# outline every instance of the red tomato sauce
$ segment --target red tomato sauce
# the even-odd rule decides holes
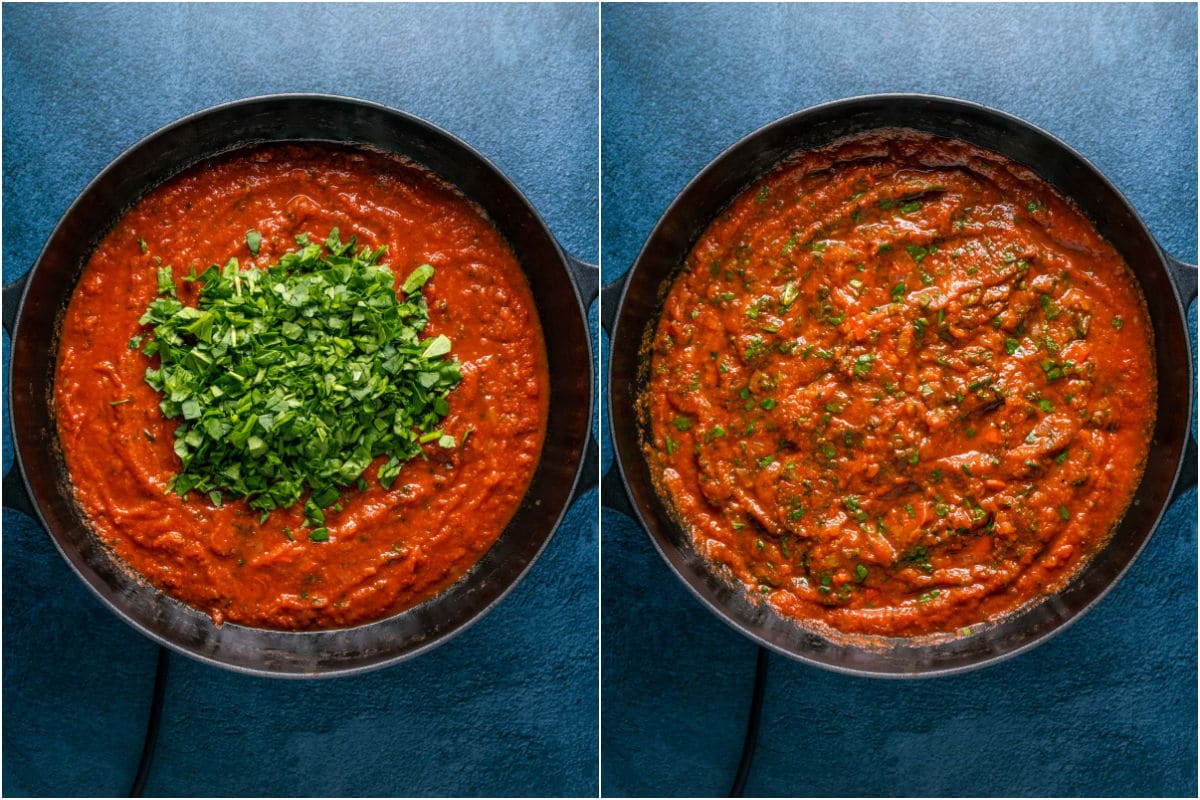
[[[1157,408],[1152,336],[1144,299],[1126,263],[1075,207],[1031,171],[992,152],[915,132],[892,130],[852,138],[790,159],[743,192],[700,236],[668,293],[652,342],[642,408],[652,432],[643,446],[664,497],[702,556],[780,612],[826,634],[909,636],[970,631],[1062,588],[1107,540],[1138,485]]]
[[[462,577],[493,544],[521,502],[541,454],[549,390],[544,342],[533,298],[518,262],[499,232],[469,200],[428,172],[396,156],[313,145],[275,145],[244,151],[201,164],[153,191],[124,216],[96,249],[79,280],[63,322],[54,395],[60,441],[79,505],[99,537],[129,566],[156,587],[222,621],[275,629],[308,629],[353,626],[386,617],[427,599]],[[144,382],[145,369],[158,363],[127,347],[143,312],[156,295],[157,257],[173,267],[180,299],[194,306],[199,286],[179,277],[234,258],[263,267],[294,247],[294,236],[307,232],[320,242],[333,227],[371,247],[388,246],[384,260],[400,284],[415,267],[428,262],[437,270],[424,289],[430,320],[423,336],[449,335],[464,378],[448,397],[450,410],[441,428],[466,445],[448,450],[433,444],[405,466],[390,491],[374,480],[381,458],[367,470],[368,489],[343,491],[342,511],[327,511],[328,543],[288,538],[283,531],[303,528],[303,504],[272,512],[265,521],[243,501],[228,501],[219,509],[198,492],[181,499],[166,487],[180,463],[172,448],[176,422],[163,419],[157,394]],[[243,238],[249,229],[263,236],[258,257],[251,257]]]

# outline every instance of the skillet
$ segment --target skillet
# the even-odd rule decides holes
[[[1157,526],[1172,499],[1196,483],[1196,448],[1191,436],[1194,380],[1185,309],[1197,292],[1196,268],[1165,255],[1127,199],[1092,165],[1062,141],[1016,117],[974,103],[928,95],[890,94],[858,97],[828,103],[784,117],[742,138],[711,162],[680,192],[658,221],[629,271],[602,291],[602,323],[611,336],[607,397],[615,467],[603,478],[602,503],[639,521],[672,571],[702,603],[727,624],[763,646],[797,660],[847,674],[884,677],[947,675],[984,666],[1031,648],[1066,627],[1099,601],[1131,566]],[[744,589],[716,576],[658,497],[639,443],[645,424],[635,405],[644,380],[644,337],[657,323],[665,293],[690,249],[717,214],[748,185],[791,154],[881,128],[905,128],[961,140],[998,153],[1033,170],[1075,203],[1129,264],[1145,295],[1155,336],[1159,405],[1145,471],[1129,508],[1107,544],[1062,591],[963,638],[935,640],[873,637],[868,644],[836,642],[797,625],[767,604],[752,601]]]
[[[529,201],[503,173],[464,142],[417,117],[370,102],[330,95],[288,94],[244,99],[197,112],[147,136],[112,162],[84,190],[64,214],[29,273],[3,290],[4,324],[12,339],[9,399],[16,458],[4,481],[4,504],[39,520],[75,573],[112,611],[151,639],[201,661],[245,673],[270,676],[309,677],[360,673],[418,655],[461,631],[497,604],[529,570],[574,500],[596,480],[583,466],[595,462],[590,433],[594,375],[585,310],[598,290],[598,271],[566,255]],[[438,595],[406,611],[374,623],[338,630],[288,632],[213,623],[206,614],[176,601],[130,572],[94,537],[74,501],[57,439],[51,403],[60,322],[80,273],[94,247],[127,210],[151,189],[202,160],[249,145],[283,141],[334,143],[399,153],[432,170],[481,206],[511,246],[528,279],[544,329],[555,332],[546,338],[551,394],[543,453],[523,502],[495,544],[462,579]]]

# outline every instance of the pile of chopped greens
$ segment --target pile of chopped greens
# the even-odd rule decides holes
[[[355,250],[356,239],[341,242],[336,227],[322,245],[297,236],[298,248],[265,268],[240,269],[237,259],[182,279],[202,282],[197,307],[187,306],[178,299],[170,265],[159,269],[159,294],[139,321],[150,328],[151,337],[135,336],[129,346],[160,359],[160,367],[146,369],[146,382],[163,395],[159,406],[167,419],[181,418],[173,446],[183,465],[168,486],[183,497],[193,490],[207,494],[218,507],[224,497],[243,498],[262,513],[296,504],[308,490],[305,511],[312,541],[328,540],[323,510],[337,502],[342,486],[366,486],[363,473],[375,457],[388,456],[378,471],[379,483],[390,489],[403,465],[432,441],[450,449],[458,443],[437,427],[448,412],[447,394],[462,380],[458,362],[448,357],[452,344],[446,336],[421,338],[429,317],[421,289],[435,271],[428,265],[418,266],[402,285],[403,299],[398,298],[393,271],[378,262],[386,248]],[[246,244],[256,252],[262,237],[251,231]]]

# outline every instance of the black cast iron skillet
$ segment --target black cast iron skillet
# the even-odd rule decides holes
[[[875,95],[828,103],[778,120],[745,137],[715,159],[689,183],[660,218],[628,274],[602,291],[602,315],[611,340],[608,398],[616,465],[602,485],[602,502],[639,520],[672,570],[710,610],[741,633],[781,654],[821,667],[850,674],[891,677],[951,674],[989,664],[1034,646],[1082,615],[1118,581],[1144,547],[1179,485],[1183,489],[1196,483],[1195,444],[1190,438],[1194,382],[1184,304],[1196,296],[1196,270],[1165,255],[1129,203],[1097,169],[1062,142],[1020,119],[976,104],[926,95]],[[1042,602],[967,637],[938,641],[877,638],[870,647],[836,642],[802,628],[766,604],[751,602],[745,590],[715,575],[668,512],[656,492],[638,442],[643,423],[635,406],[643,375],[643,336],[656,325],[665,291],[691,247],[715,216],[750,183],[792,153],[821,146],[840,138],[880,128],[908,128],[967,141],[1028,166],[1075,202],[1127,261],[1142,286],[1154,328],[1158,382],[1158,413],[1145,472],[1129,509],[1108,543],[1067,587]]]
[[[152,639],[199,660],[246,673],[294,677],[358,673],[411,657],[449,638],[483,615],[514,587],[543,549],[574,498],[596,480],[584,466],[595,461],[590,435],[593,377],[586,307],[597,294],[598,271],[567,257],[525,196],[490,162],[457,138],[413,116],[372,103],[327,95],[278,95],[242,100],[195,113],[152,134],[121,155],[92,181],[62,217],[30,272],[4,291],[4,325],[13,335],[9,396],[17,462],[4,481],[4,503],[39,519],[73,570],[112,611]],[[375,623],[339,630],[284,633],[226,623],[217,628],[208,616],[165,595],[126,571],[88,529],[72,497],[50,404],[61,318],[88,255],[120,216],[148,191],[199,161],[247,145],[276,141],[307,141],[366,146],[403,155],[433,170],[481,206],[511,245],[529,281],[546,335],[551,388],[548,424],[541,459],[523,503],[499,539],[467,575],[439,595],[407,611]]]

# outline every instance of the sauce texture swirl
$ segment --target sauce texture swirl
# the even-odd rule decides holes
[[[461,578],[498,538],[524,497],[542,451],[549,390],[544,342],[533,297],[518,262],[499,232],[469,200],[429,172],[397,156],[321,145],[287,144],[247,149],[200,164],[147,194],[109,232],[86,264],[64,318],[58,354],[54,401],[60,441],[78,504],[99,537],[122,561],[158,588],[222,621],[287,631],[365,624],[418,604]],[[304,525],[303,503],[271,512],[264,520],[243,501],[227,501],[219,508],[198,492],[181,499],[166,486],[180,464],[173,450],[175,422],[163,419],[157,394],[143,380],[149,360],[128,345],[149,302],[156,297],[158,262],[173,265],[177,291],[182,302],[194,306],[198,287],[181,276],[238,257],[244,265],[273,263],[305,232],[320,240],[335,226],[364,245],[389,248],[383,260],[401,283],[419,264],[432,264],[436,273],[424,288],[430,316],[425,336],[449,335],[464,378],[448,397],[450,410],[441,427],[462,445],[447,450],[434,444],[404,466],[390,490],[375,480],[382,456],[366,470],[367,488],[344,490],[339,510],[327,512],[328,542],[287,536]],[[258,231],[263,238],[255,256],[246,250],[246,231]]]
[[[1071,203],[1026,167],[966,143],[903,130],[886,129],[796,155],[750,186],[700,235],[668,292],[652,339],[641,405],[651,431],[643,446],[660,491],[704,558],[783,614],[824,632],[905,637],[969,631],[1062,588],[1107,539],[1138,487],[1157,407],[1152,331],[1138,284],[1122,258]]]

